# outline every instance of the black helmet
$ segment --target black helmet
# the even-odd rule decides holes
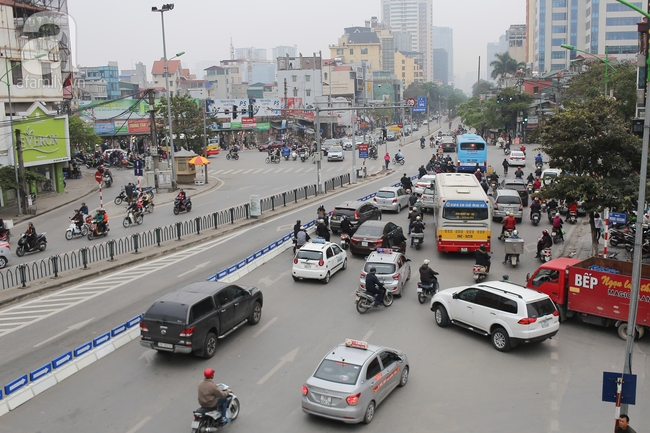
[[[376,271],[377,271],[375,267],[371,267],[369,271],[371,273],[376,273]]]
[[[485,245],[482,245],[478,248],[482,251],[485,252],[486,250],[486,249]]]

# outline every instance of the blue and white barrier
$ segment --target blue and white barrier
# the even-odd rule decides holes
[[[137,316],[82,345],[55,358],[50,362],[6,384],[0,391],[0,416],[4,415],[14,409],[77,372],[107,355],[127,343],[140,337],[139,324],[142,316]]]

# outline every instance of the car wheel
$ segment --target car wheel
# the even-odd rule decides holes
[[[0,269],[6,267],[7,264],[7,260],[4,256],[0,256]]]
[[[254,325],[258,324],[261,318],[262,312],[262,307],[260,303],[261,302],[255,302],[255,303],[248,319],[248,322],[250,325]]]
[[[397,213],[400,213],[402,208],[401,207],[400,203],[399,205],[398,203],[397,209]]]
[[[328,271],[323,279],[321,279],[321,282],[324,284],[328,284],[330,280],[330,272]]]
[[[342,266],[342,270],[348,269],[347,268],[347,257],[346,260],[345,258]]]
[[[203,350],[202,357],[205,359],[209,359],[213,357],[216,351],[217,341],[217,337],[214,333],[210,332],[206,335],[205,341],[203,346]]]
[[[298,281],[300,279],[294,275],[292,275],[292,277],[294,281]]]
[[[435,308],[435,318],[436,324],[440,327],[444,327],[448,326],[449,322],[449,319],[448,314],[444,306],[438,304]]]
[[[365,412],[365,415],[363,421],[366,424],[368,424],[373,420],[375,412],[375,402],[371,401],[368,406]]]
[[[408,366],[404,366],[400,378],[399,386],[403,388],[406,384],[408,380],[409,371],[409,367]]]
[[[494,347],[499,351],[504,352],[508,351],[511,347],[510,339],[506,331],[501,327],[497,327],[494,331],[492,335],[492,342]]]

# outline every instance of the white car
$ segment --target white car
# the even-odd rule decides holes
[[[526,164],[526,156],[523,151],[516,150],[512,150],[509,155],[508,158],[508,162],[509,166],[525,166]]]
[[[445,327],[452,323],[485,336],[490,336],[494,347],[503,353],[520,343],[531,343],[540,342],[552,337],[558,332],[560,324],[558,311],[548,295],[516,284],[500,281],[488,281],[469,286],[461,286],[438,291],[433,297],[430,308],[435,314],[435,321],[439,327]]]
[[[327,156],[327,160],[330,161],[343,161],[344,159],[344,155],[343,148],[340,146],[331,146],[329,150]]]
[[[1,241],[3,242],[0,242],[0,268],[5,268],[8,264],[10,259],[9,258],[11,254],[11,250],[10,245],[8,242]]]
[[[394,211],[398,213],[403,209],[408,209],[409,205],[409,199],[410,197],[402,187],[384,187],[379,190],[373,198],[373,202],[377,205],[378,208],[382,210]]]
[[[541,179],[540,179],[543,184],[546,185],[550,184],[553,179],[559,176],[562,172],[560,169],[550,168],[543,170],[541,175]]]
[[[297,251],[293,261],[292,276],[295,281],[302,279],[317,279],[327,285],[332,275],[338,271],[343,270],[347,268],[347,254],[337,243],[327,242],[321,238],[315,238],[305,244]]]
[[[413,188],[413,192],[417,194],[417,195],[421,195],[424,191],[425,189],[431,185],[431,182],[435,182],[436,176],[436,174],[428,174],[423,176],[419,179],[417,181]]]
[[[406,283],[411,278],[411,272],[410,259],[407,259],[402,253],[396,252],[389,248],[380,248],[369,255],[360,276],[360,288],[365,290],[365,277],[372,267],[376,268],[376,275],[385,288],[397,297],[401,297]]]

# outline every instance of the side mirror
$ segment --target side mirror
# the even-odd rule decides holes
[[[530,279],[530,273],[527,273],[526,278],[525,276],[526,284]]]
[[[452,296],[453,299],[458,299],[458,293],[454,293]]]

